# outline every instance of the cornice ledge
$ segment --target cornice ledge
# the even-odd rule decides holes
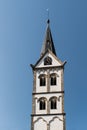
[[[56,113],[52,114],[31,114],[31,116],[53,116],[57,115],[64,116],[67,114],[65,113]]]
[[[40,92],[36,93],[38,92],[33,92],[32,95],[39,94],[45,94],[58,93],[64,93],[64,91],[56,91],[54,92]]]

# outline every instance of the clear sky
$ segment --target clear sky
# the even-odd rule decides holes
[[[31,117],[30,117],[32,106],[31,107],[33,79],[32,71],[29,64],[35,64],[39,57],[42,45],[44,38],[46,27],[47,14],[46,9],[49,8],[50,12],[51,29],[58,57],[63,61],[67,59],[67,63],[65,67],[64,81],[65,95],[65,102],[66,122],[66,126],[67,130],[87,130],[87,0],[0,0],[0,130],[30,130],[31,124]]]

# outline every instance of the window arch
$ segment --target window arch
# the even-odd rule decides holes
[[[57,109],[57,97],[54,97],[50,98],[50,108],[53,109]]]
[[[52,73],[50,76],[50,85],[57,85],[57,74],[56,73]]]
[[[46,108],[46,98],[43,97],[39,99],[39,109],[41,110],[45,110]]]
[[[41,74],[39,77],[39,82],[40,86],[46,86],[46,75],[45,74]]]

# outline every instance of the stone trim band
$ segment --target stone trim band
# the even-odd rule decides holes
[[[65,113],[56,113],[52,114],[31,114],[31,116],[50,116],[59,115],[63,116],[61,115],[65,116],[67,114]]]
[[[57,92],[43,92],[37,93],[33,92],[32,95],[39,94],[37,95],[42,94],[49,94],[53,93],[51,94],[56,93],[64,93],[64,91],[57,91],[59,92],[55,91]]]

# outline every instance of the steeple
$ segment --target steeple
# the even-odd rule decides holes
[[[63,62],[57,58],[54,45],[50,28],[50,22],[48,18],[47,25],[46,34],[42,49],[41,54],[41,56],[34,66],[31,63],[31,65],[33,73],[33,82],[32,101],[32,105],[31,124],[31,130],[65,130],[65,121],[64,102],[64,82],[63,78],[64,72],[64,66],[66,62]]]
[[[48,49],[53,52],[56,57],[56,53],[54,45],[51,31],[50,26],[50,20],[48,18],[47,23],[47,27],[44,41],[41,52],[41,57]]]

